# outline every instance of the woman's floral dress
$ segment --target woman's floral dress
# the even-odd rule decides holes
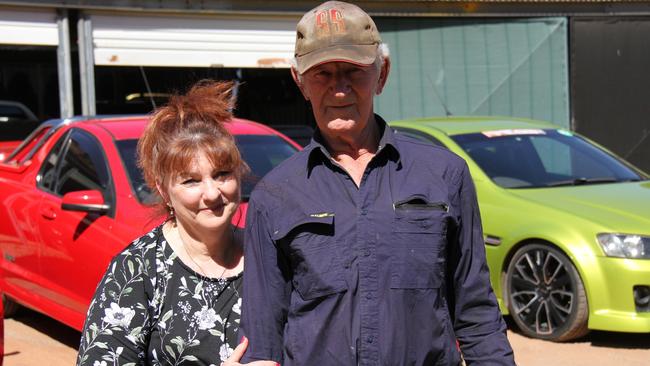
[[[242,274],[224,279],[213,279],[202,276],[182,263],[165,239],[161,225],[133,242],[121,253],[113,259],[92,300],[82,334],[77,365],[103,366],[122,365],[218,365],[228,357],[238,342],[236,338],[239,326],[240,317]]]

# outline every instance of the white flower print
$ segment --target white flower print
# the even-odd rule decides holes
[[[234,305],[233,304],[232,311],[237,314],[241,314],[241,308],[242,300],[240,297]]]
[[[206,330],[211,329],[215,327],[215,323],[219,320],[215,310],[206,306],[202,306],[201,310],[195,312],[193,316],[194,320],[198,322],[198,327],[202,330]]]
[[[135,314],[135,310],[128,308],[121,308],[117,303],[113,302],[110,306],[110,309],[105,309],[105,315],[102,320],[114,326],[116,326],[124,328],[128,328],[132,319]]]
[[[91,304],[79,351],[77,364],[81,366],[111,366],[136,361],[133,357],[137,355],[137,365],[147,359],[153,366],[172,365],[182,366],[202,363],[214,366],[230,357],[234,351],[242,308],[239,293],[242,277],[222,281],[208,280],[195,276],[179,265],[176,255],[166,242],[160,227],[136,241],[111,263]],[[159,342],[150,350],[147,341],[154,330],[158,332]],[[147,287],[153,288],[152,297],[144,292]],[[125,360],[127,354],[131,359]]]
[[[127,339],[133,343],[135,345],[139,344],[138,343],[138,339],[134,336],[129,334],[130,335],[126,335],[126,339]]]
[[[223,361],[225,361],[230,357],[234,350],[229,347],[227,343],[225,343],[221,345],[219,352],[220,359]]]
[[[180,310],[181,315],[183,319],[183,321],[187,322],[188,318],[189,313],[190,315],[191,310],[191,306],[189,302],[187,301],[183,302],[179,301],[178,303],[178,307]]]
[[[157,267],[156,271],[159,273],[162,273],[166,271],[167,270],[167,266],[166,266],[165,262],[161,261],[156,261]]]

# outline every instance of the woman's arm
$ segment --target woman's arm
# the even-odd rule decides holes
[[[146,359],[150,321],[147,296],[145,292],[145,285],[148,281],[145,261],[143,259],[144,246],[138,248],[137,243],[128,248],[113,259],[98,286],[89,308],[83,330],[77,361],[77,365],[94,365],[95,361],[118,365],[143,365]]]

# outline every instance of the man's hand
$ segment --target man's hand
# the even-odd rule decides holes
[[[247,349],[248,343],[248,339],[245,337],[243,337],[241,342],[234,350],[231,356],[226,361],[221,364],[221,366],[238,366],[242,365],[257,366],[281,366],[277,363],[272,361],[255,361],[250,363],[244,364],[239,363],[239,361],[242,357]]]

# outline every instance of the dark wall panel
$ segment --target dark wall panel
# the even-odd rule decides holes
[[[572,18],[570,26],[571,63],[572,115],[573,127],[579,132],[607,147],[645,171],[650,173],[650,17],[629,17],[581,18]]]

